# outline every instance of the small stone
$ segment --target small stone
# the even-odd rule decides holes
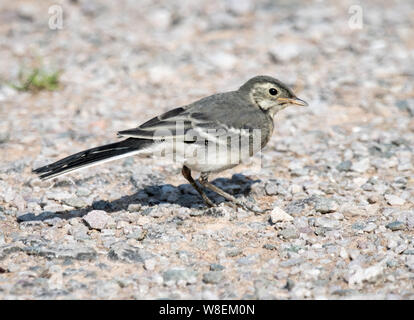
[[[384,264],[381,262],[373,266],[367,268],[363,268],[359,266],[357,268],[354,273],[350,276],[348,282],[350,286],[355,286],[353,285],[361,284],[365,281],[370,282],[375,282],[384,272]]]
[[[240,249],[236,248],[232,249],[231,249],[226,252],[226,256],[229,257],[235,257],[242,254],[244,252]]]
[[[77,208],[81,208],[87,206],[87,204],[83,199],[76,197],[72,197],[63,200],[64,204],[65,204],[72,207]]]
[[[338,203],[332,199],[330,198],[325,198],[319,197],[321,198],[318,198],[315,204],[315,210],[323,214],[334,212],[339,208]]]
[[[80,188],[76,191],[76,195],[80,197],[85,197],[90,195],[91,193],[91,191],[89,189],[85,188]]]
[[[265,191],[267,196],[277,195],[278,193],[278,185],[276,181],[275,180],[271,180],[267,182],[266,181],[265,187]]]
[[[349,255],[347,251],[344,247],[341,247],[340,252],[339,254],[342,259],[348,259],[349,257]]]
[[[152,258],[144,260],[144,266],[145,270],[147,270],[151,271],[155,269],[156,264],[156,260]]]
[[[225,269],[225,267],[223,265],[219,264],[211,264],[210,266],[210,270],[213,271],[221,271]]]
[[[399,221],[394,221],[386,225],[386,229],[387,228],[393,231],[403,230],[407,227],[406,226],[403,222]]]
[[[371,232],[375,230],[376,228],[377,230],[377,225],[375,223],[371,222],[367,224],[363,229],[364,232]]]
[[[267,243],[263,245],[263,248],[269,250],[277,250],[277,246],[273,244]]]
[[[275,46],[269,49],[269,54],[272,60],[276,62],[287,62],[299,56],[301,51],[300,52],[300,47],[297,43],[291,42],[285,42],[279,46]]]
[[[315,226],[324,228],[328,230],[331,230],[339,228],[341,224],[340,223],[338,220],[326,218],[324,215],[323,217],[319,217],[315,219]]]
[[[254,1],[250,0],[226,0],[226,6],[228,10],[232,13],[236,15],[242,15],[248,13],[252,11],[254,7]]]
[[[237,58],[233,55],[228,53],[222,52],[216,52],[209,56],[209,61],[215,66],[220,69],[229,70],[233,68],[237,62]]]
[[[356,172],[363,173],[367,171],[370,167],[370,162],[369,158],[364,158],[358,161],[353,163],[351,167],[352,170]]]
[[[165,9],[157,9],[159,10],[152,11],[147,17],[150,23],[156,28],[161,30],[165,30],[171,25],[172,21],[172,17],[171,12]]]
[[[195,283],[197,280],[197,274],[195,271],[187,269],[180,269],[176,268],[178,269],[170,269],[164,272],[163,275],[163,279],[166,284],[169,285],[176,283],[182,283],[186,285],[189,284]]]
[[[290,239],[294,239],[299,238],[299,234],[295,227],[289,227],[287,228],[282,230],[278,232],[278,236],[288,240]]]
[[[270,218],[271,223],[275,224],[278,222],[288,222],[293,220],[293,217],[286,213],[285,211],[278,207],[275,207],[270,214],[269,218]]]
[[[209,208],[206,210],[205,211],[205,215],[216,217],[225,217],[230,215],[231,211],[231,210],[229,207],[225,206],[221,205],[223,206],[218,206]],[[192,215],[192,213],[189,214]]]
[[[148,259],[152,258],[153,255],[137,247],[132,246],[122,240],[111,245],[110,249],[108,253],[108,257],[112,260],[118,260],[130,263],[144,263]]]
[[[100,210],[91,210],[87,215],[83,217],[83,219],[90,228],[93,229],[101,230],[105,228],[107,224],[111,222],[112,218],[104,211]]]
[[[134,239],[140,241],[144,239],[146,237],[147,231],[138,226],[133,228],[127,232],[125,232],[126,229],[124,229],[124,234],[125,233],[127,233],[126,237],[129,239]]]
[[[203,275],[203,279],[202,277],[203,282],[211,284],[216,284],[220,283],[223,279],[223,273],[219,271],[211,271],[204,274]]]
[[[141,204],[129,204],[127,210],[129,212],[138,212],[140,211],[142,207]]]
[[[342,171],[345,172],[350,171],[352,166],[352,162],[350,160],[346,160],[342,162],[336,166],[336,168],[338,171]]]
[[[394,206],[399,206],[404,205],[405,201],[405,200],[397,196],[389,194],[385,194],[384,197],[388,204]]]
[[[380,199],[378,195],[374,194],[371,195],[367,198],[368,202],[368,203],[372,204],[377,203]]]

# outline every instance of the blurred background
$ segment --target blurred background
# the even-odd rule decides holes
[[[350,297],[408,299],[413,297],[412,278],[414,267],[414,155],[414,1],[401,0],[339,1],[261,0],[100,1],[96,0],[2,1],[0,8],[0,297],[139,298],[346,298]],[[292,216],[287,221],[219,208],[211,212],[203,209],[200,199],[189,191],[178,166],[164,160],[135,157],[82,171],[52,182],[42,182],[31,173],[31,169],[79,151],[116,140],[116,131],[132,128],[161,113],[211,94],[236,89],[250,78],[261,74],[276,77],[293,88],[297,95],[309,103],[309,108],[289,108],[276,116],[273,136],[260,158],[260,171],[253,172],[249,166],[237,167],[219,175],[234,179],[221,181],[228,192],[242,192],[254,182],[250,195],[262,206],[277,206]],[[93,209],[99,209],[108,223],[102,231],[87,227],[81,217]],[[123,258],[123,247],[136,254]],[[169,270],[175,266],[184,267],[186,271]],[[69,256],[70,264],[58,259]],[[141,254],[142,247],[152,254]],[[194,207],[180,206],[185,201]],[[85,256],[94,262],[80,261]]]

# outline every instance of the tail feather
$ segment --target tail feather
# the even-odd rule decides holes
[[[38,174],[41,179],[49,179],[77,170],[93,166],[102,163],[129,156],[140,152],[145,147],[150,144],[150,140],[131,138],[122,141],[101,146],[86,150],[72,155],[45,166],[33,170],[34,173]]]

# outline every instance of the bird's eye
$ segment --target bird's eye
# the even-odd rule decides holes
[[[278,91],[274,88],[270,88],[269,91],[270,94],[273,95],[277,95]]]

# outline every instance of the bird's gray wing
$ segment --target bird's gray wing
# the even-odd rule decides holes
[[[171,110],[146,122],[138,127],[131,129],[118,132],[118,136],[148,139],[182,139],[189,143],[202,140],[213,140],[219,136],[227,135],[232,136],[239,135],[241,131],[245,131],[251,129],[259,128],[263,121],[260,117],[264,116],[262,112],[255,107],[250,105],[235,92],[228,92],[214,95],[204,98],[189,105]]]

